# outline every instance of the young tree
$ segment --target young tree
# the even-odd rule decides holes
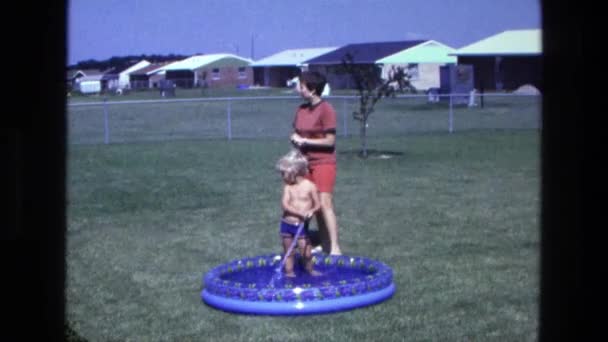
[[[360,156],[364,158],[368,157],[367,142],[367,130],[369,117],[374,111],[374,107],[379,100],[383,97],[395,97],[396,92],[417,92],[411,83],[409,74],[405,71],[403,67],[393,67],[387,78],[383,80],[380,75],[378,67],[374,65],[356,65],[353,61],[353,56],[348,52],[342,60],[342,65],[346,73],[352,77],[359,95],[359,107],[358,111],[353,112],[353,119],[360,121],[360,131],[361,147]]]

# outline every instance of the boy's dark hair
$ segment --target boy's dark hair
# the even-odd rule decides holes
[[[325,76],[318,72],[314,71],[303,71],[299,77],[300,83],[305,84],[308,89],[312,91],[313,90],[315,91],[316,95],[321,96],[322,93],[327,82]]]

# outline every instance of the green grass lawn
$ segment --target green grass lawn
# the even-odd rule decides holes
[[[67,318],[75,334],[93,341],[537,341],[539,285],[539,193],[540,179],[539,132],[535,130],[470,130],[453,133],[419,133],[370,137],[371,157],[363,161],[357,156],[359,139],[341,136],[338,142],[338,174],[335,197],[342,249],[346,254],[364,256],[384,262],[393,268],[396,293],[390,300],[370,307],[327,315],[296,317],[269,317],[228,314],[205,305],[200,298],[203,275],[213,267],[239,257],[279,252],[281,248],[277,234],[281,177],[272,169],[276,160],[290,148],[285,138],[219,140],[189,139],[145,141],[123,144],[70,144],[68,157]]]

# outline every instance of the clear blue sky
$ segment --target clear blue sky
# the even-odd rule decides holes
[[[114,56],[150,54],[183,54],[237,52],[241,56],[250,58],[253,36],[254,60],[259,59],[286,49],[334,46],[364,42],[421,39],[433,39],[453,47],[458,48],[505,30],[516,29],[541,28],[540,0],[298,0],[70,0],[68,10],[68,61],[70,65],[88,59],[104,60]]]

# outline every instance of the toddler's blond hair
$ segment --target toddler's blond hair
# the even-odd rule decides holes
[[[308,162],[306,158],[298,149],[293,149],[279,159],[276,165],[276,169],[281,172],[285,174],[287,179],[291,182],[294,182],[296,177],[305,175],[308,171]]]

